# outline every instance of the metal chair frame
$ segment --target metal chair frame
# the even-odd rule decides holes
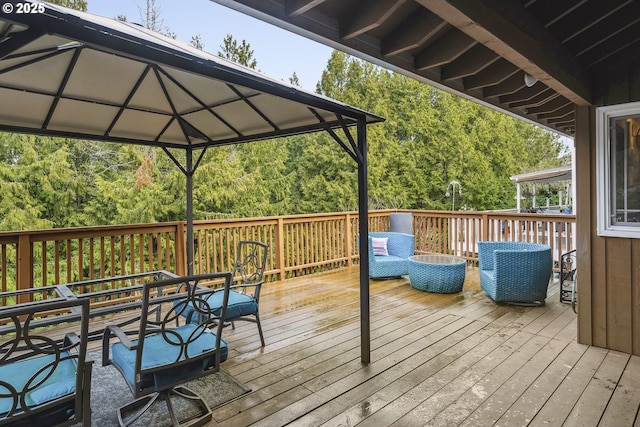
[[[262,347],[266,346],[260,321],[259,310],[259,301],[268,255],[269,246],[262,242],[251,240],[243,240],[238,243],[234,265],[232,274],[236,283],[231,286],[232,291],[253,296],[256,302],[257,308],[253,314],[227,319],[231,324],[233,329],[235,327],[234,321],[245,321],[256,323],[258,330]],[[248,293],[250,289],[253,289],[253,293]]]
[[[81,423],[85,427],[91,426],[90,387],[91,383],[92,361],[86,361],[89,308],[89,300],[71,300],[59,298],[17,304],[0,308],[0,368],[4,369],[0,383],[0,399],[11,399],[10,407],[7,412],[0,416],[0,426],[9,425],[14,427],[41,426],[69,426]],[[23,371],[30,368],[35,369],[33,373]],[[11,295],[5,291],[4,296]],[[71,368],[73,375],[68,374]],[[69,331],[62,336],[64,330]]]
[[[104,329],[102,365],[113,365],[127,378],[123,368],[129,365],[117,360],[114,354],[114,348],[117,344],[119,355],[126,350],[135,352],[134,373],[134,383],[127,382],[135,398],[132,402],[118,409],[118,419],[121,426],[128,426],[138,419],[158,400],[165,400],[173,426],[201,426],[212,419],[211,410],[203,398],[182,385],[188,381],[217,372],[227,355],[222,356],[223,342],[221,338],[226,312],[232,276],[230,272],[224,272],[167,279],[144,284],[143,300],[138,328],[126,330],[115,324]],[[180,421],[171,403],[171,396],[177,396],[194,401],[202,410],[201,415]],[[223,292],[221,306],[211,307],[206,300],[215,292]],[[151,345],[153,339],[156,345],[162,348],[162,357],[152,352],[144,353],[145,344]],[[224,281],[222,287],[214,289],[204,286],[198,282]],[[215,346],[211,345],[210,332],[215,333]],[[206,343],[206,348],[201,348],[203,339]],[[118,342],[111,344],[113,337]],[[127,418],[127,414],[134,412],[132,416]],[[126,353],[129,358],[132,353]]]

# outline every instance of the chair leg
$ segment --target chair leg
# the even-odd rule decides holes
[[[83,418],[82,427],[91,427],[91,414],[92,414],[90,398],[90,387],[92,375],[92,371],[93,361],[85,362],[85,375],[82,393],[83,393],[82,401],[83,407]]]
[[[166,404],[173,427],[196,427],[201,426],[209,422],[212,418],[212,414],[211,410],[205,401],[197,394],[186,387],[181,386],[142,397],[118,409],[118,420],[121,427],[128,427],[140,418],[155,403],[159,400],[163,400]],[[171,399],[171,395],[175,395],[189,400],[194,402],[201,407],[201,414],[189,417],[181,421],[178,418],[173,406]],[[143,407],[133,415],[127,419],[125,414],[134,411],[141,406]]]
[[[256,322],[260,338],[262,347],[266,346],[265,345],[265,342],[259,316],[259,314],[257,311],[255,314]]]
[[[155,393],[150,395],[144,396],[131,402],[130,403],[119,408],[118,409],[117,413],[119,425],[122,427],[127,427],[132,424],[144,414],[160,397],[160,393]],[[127,420],[125,420],[125,413],[131,411],[140,406],[144,402],[146,402],[140,410]]]
[[[574,279],[572,284],[571,299],[571,306],[573,311],[577,314],[576,306],[577,302],[576,298],[577,290],[577,273],[575,277],[574,275]]]
[[[539,301],[524,302],[512,301],[505,301],[502,303],[510,305],[528,307],[532,307],[545,306],[546,304],[546,300],[543,300]]]
[[[180,386],[168,391],[167,398],[167,406],[174,426],[187,427],[196,427],[201,426],[209,422],[212,418],[212,411],[204,400],[196,393],[184,386]],[[173,404],[171,403],[170,394],[174,394],[178,396],[195,402],[200,405],[203,411],[201,415],[195,416],[187,420],[185,420],[181,423],[177,418],[173,409]]]

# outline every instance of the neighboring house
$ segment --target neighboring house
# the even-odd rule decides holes
[[[443,0],[362,1],[298,0],[213,0],[440,88],[480,102],[575,139],[576,198],[578,265],[578,342],[640,355],[640,38],[640,2],[615,0],[606,2],[486,0],[482,1]]]
[[[548,187],[552,184],[557,187],[557,204],[551,207],[556,210],[566,213],[571,212],[574,200],[573,187],[573,170],[572,165],[568,165],[555,168],[536,171],[512,176],[511,179],[516,185],[517,192],[516,199],[516,211],[521,212],[523,208],[522,203],[523,199],[531,197],[531,204],[526,206],[534,209],[539,208],[549,208],[549,198],[544,199],[540,194]],[[527,197],[523,189],[523,185],[528,191]],[[545,201],[545,204],[539,204],[539,200]]]

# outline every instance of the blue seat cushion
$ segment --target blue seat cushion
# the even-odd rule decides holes
[[[0,365],[0,394],[5,395],[8,387],[3,384],[8,384],[19,392],[23,390],[27,383],[34,374],[42,369],[36,380],[30,383],[30,387],[42,380],[47,374],[54,370],[49,378],[37,387],[25,394],[25,403],[31,408],[74,393],[76,388],[77,359],[70,357],[69,351],[61,352],[61,358],[65,358],[54,369],[55,355],[43,355],[20,361]],[[0,417],[5,416],[11,409],[14,403],[11,397],[0,397]],[[20,408],[19,401],[16,408]]]
[[[226,315],[226,320],[232,320],[242,316],[255,314],[258,310],[258,305],[255,299],[252,295],[249,295],[232,290],[229,294],[229,298]],[[206,300],[211,307],[218,307],[222,305],[223,292],[215,292]]]
[[[397,256],[391,255],[387,255],[389,256],[375,256],[375,262],[383,264],[388,263],[406,262],[406,258],[404,258]]]
[[[160,332],[146,337],[144,343],[141,366],[142,370],[150,369],[167,365],[167,369],[160,369],[151,373],[143,374],[140,385],[145,388],[153,384],[157,391],[162,390],[169,385],[194,378],[215,364],[215,360],[212,356],[176,366],[169,366],[177,361],[185,359],[185,355],[181,353],[181,346],[168,343]],[[112,347],[112,359],[114,364],[118,366],[126,380],[130,385],[132,389],[135,385],[135,372],[136,350],[129,350],[121,343],[115,343]],[[187,345],[186,350],[191,357],[216,348],[216,334],[206,332],[202,334]],[[177,333],[185,342],[198,326],[194,324],[188,324],[170,330]],[[220,339],[220,362],[226,361],[228,355],[228,347],[226,342]],[[169,334],[169,339],[173,338]]]
[[[239,317],[256,314],[258,310],[258,304],[254,297],[243,293],[231,290],[229,294],[226,316],[226,320],[233,320]],[[223,292],[213,292],[207,299],[207,303],[213,311],[213,315],[219,316],[220,312],[218,308],[222,306]],[[193,311],[193,304],[191,301],[185,308],[185,300],[174,302],[177,312],[187,319]],[[191,323],[199,323],[198,316],[192,316]]]

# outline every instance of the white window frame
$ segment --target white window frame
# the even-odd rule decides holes
[[[631,238],[640,238],[640,226],[633,226],[612,224],[611,218],[611,139],[611,133],[609,127],[610,119],[628,117],[640,115],[640,102],[623,104],[596,108],[596,156],[597,178],[597,232],[599,236]]]

